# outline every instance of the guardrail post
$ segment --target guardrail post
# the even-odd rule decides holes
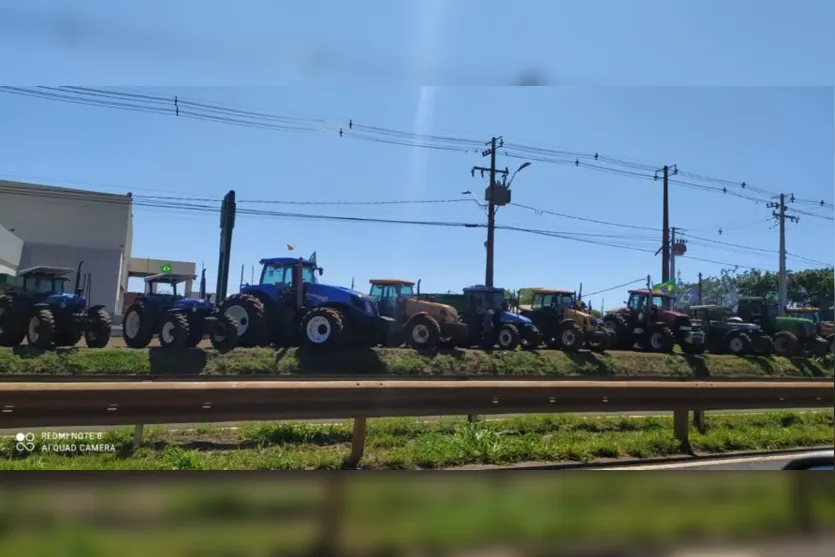
[[[364,455],[364,448],[366,436],[366,417],[355,417],[354,421],[352,437],[352,445],[350,454],[343,463],[343,469],[356,468]]]
[[[467,416],[469,424],[470,423],[474,423],[480,421],[480,416],[475,414],[471,414]]]
[[[704,410],[693,410],[693,423],[698,429],[699,433],[704,434],[706,430],[705,423],[705,414]]]
[[[693,449],[689,440],[689,410],[674,410],[674,433],[675,437],[680,443],[681,449],[689,454],[693,454]]]
[[[137,424],[135,427],[133,439],[133,446],[134,450],[140,449],[142,442],[144,426],[143,424]]]

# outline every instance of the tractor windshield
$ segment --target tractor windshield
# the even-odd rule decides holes
[[[291,285],[292,281],[293,265],[284,265],[276,264],[274,265],[265,265],[262,271],[260,284],[279,285]],[[317,282],[316,277],[315,268],[311,266],[303,266],[302,271],[302,282],[315,284]]]
[[[66,285],[70,280],[66,277],[59,277],[39,275],[31,275],[24,278],[24,289],[40,294],[64,293],[70,290]]]
[[[386,299],[393,300],[401,298],[410,298],[414,297],[414,291],[412,285],[388,284],[372,284],[369,295],[372,298],[378,301]]]
[[[812,321],[817,324],[820,322],[820,316],[817,310],[798,310],[794,311],[789,311],[789,316],[799,318],[807,319]]]
[[[576,303],[575,296],[571,293],[554,293],[552,294],[535,294],[532,304],[531,303],[533,309],[541,309],[545,308],[562,309],[568,307],[574,307]]]

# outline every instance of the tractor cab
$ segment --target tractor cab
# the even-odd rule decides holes
[[[480,285],[475,285],[462,289],[462,290],[470,310],[476,315],[483,315],[488,311],[493,311],[497,319],[501,323],[514,324],[526,326],[533,324],[530,318],[510,312],[505,289]]]
[[[714,304],[707,304],[703,305],[690,306],[690,313],[693,319],[698,321],[706,325],[712,325],[724,322],[737,322],[742,323],[743,319],[736,317],[732,317],[729,309],[723,306]]]
[[[685,326],[689,325],[689,317],[687,314],[671,310],[675,297],[657,290],[630,290],[625,310],[620,311],[627,312],[637,316],[639,321],[648,317],[654,317],[657,321],[662,321],[671,327],[675,327],[678,322],[688,321]]]
[[[204,299],[189,298],[178,291],[178,285],[196,279],[196,275],[169,273],[149,276],[145,278],[145,291],[143,300],[157,307],[166,309],[174,307],[191,311],[205,310],[210,311],[214,308],[212,302]],[[167,286],[167,292],[161,292],[159,286]]]
[[[787,314],[791,317],[801,318],[809,320],[813,322],[817,325],[819,325],[821,321],[819,308],[813,307],[788,307],[786,310]]]
[[[385,316],[394,317],[399,305],[405,300],[415,297],[414,282],[401,279],[370,279],[370,286],[369,296],[377,302],[380,314]]]
[[[566,309],[576,309],[578,308],[576,295],[571,291],[555,289],[537,289],[533,291],[533,299],[531,305],[531,310],[557,310],[561,312]]]
[[[273,286],[279,289],[283,289],[293,285],[293,271],[295,267],[300,265],[302,269],[301,277],[302,283],[311,284],[318,284],[317,275],[321,276],[323,272],[322,268],[318,267],[314,261],[307,260],[300,258],[277,257],[279,258],[266,258],[259,261],[262,266],[259,284]]]
[[[76,270],[70,268],[43,266],[38,266],[18,271],[18,275],[22,280],[22,290],[36,302],[63,308],[82,309],[86,306],[86,300],[81,294],[80,290],[72,287],[69,275]],[[80,265],[77,273],[80,273]]]

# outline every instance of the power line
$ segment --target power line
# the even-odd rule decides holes
[[[642,283],[646,281],[646,277],[641,277],[641,278],[622,284],[612,287],[585,294],[585,296],[591,296],[603,293],[614,290],[620,289],[637,283]]]
[[[283,132],[336,134],[340,136],[366,141],[446,151],[479,151],[482,147],[481,140],[443,135],[427,135],[362,124],[349,120],[347,124],[327,119],[283,115],[262,111],[244,110],[213,103],[191,101],[178,96],[170,97],[84,87],[7,87],[0,88],[0,92],[51,100],[133,111],[178,116],[200,120]],[[505,143],[506,156],[536,160],[545,163],[580,166],[589,170],[642,179],[658,179],[656,171],[659,166],[627,159],[591,153],[535,147],[518,143]],[[764,204],[768,200],[758,196],[775,197],[775,192],[742,182],[736,182],[683,170],[678,173],[680,178],[669,182],[685,187],[724,194]],[[834,207],[831,202],[800,199],[795,201],[830,208]],[[835,220],[830,216],[811,213],[803,213],[816,218]]]

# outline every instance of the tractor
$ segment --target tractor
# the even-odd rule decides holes
[[[417,295],[414,290],[415,282],[398,279],[371,279],[370,297],[376,301],[381,315],[394,318],[401,327],[399,338],[393,339],[393,343],[399,345],[403,341],[414,349],[431,349],[439,345],[448,346],[455,346],[465,341],[469,336],[467,324],[459,320],[458,312],[451,306],[425,300],[420,298],[420,279],[417,284]]]
[[[0,298],[0,346],[18,346],[26,337],[28,345],[39,348],[48,348],[52,346],[75,346],[83,337],[88,348],[103,348],[109,343],[111,332],[111,317],[102,305],[87,306],[85,290],[89,291],[91,278],[89,273],[81,280],[82,260],[76,269],[45,266],[39,266],[19,271],[17,286],[9,288]],[[74,270],[76,274],[75,289],[70,289],[69,276]]]
[[[463,288],[463,294],[429,294],[421,297],[437,303],[452,305],[458,312],[462,321],[467,324],[469,337],[461,346],[469,347],[478,345],[490,350],[497,344],[502,350],[513,350],[521,345],[525,349],[536,349],[542,343],[542,335],[529,318],[509,312],[504,289],[479,285]]]
[[[228,297],[221,305],[220,311],[237,321],[239,343],[244,346],[266,346],[270,344],[281,346],[305,345],[315,348],[331,348],[341,346],[365,346],[390,345],[397,332],[397,324],[394,319],[381,315],[376,302],[371,297],[348,288],[320,284],[316,278],[324,273],[315,261],[298,258],[279,257],[261,259],[262,268],[259,284],[241,286],[241,291]]]
[[[829,343],[817,334],[817,327],[814,321],[804,318],[787,316],[783,317],[779,316],[778,304],[761,297],[740,297],[733,313],[745,321],[760,325],[765,332],[773,337],[775,345],[775,351],[777,355],[788,357],[800,356],[809,353],[815,356],[823,356],[829,349]]]
[[[162,349],[180,349],[197,347],[207,333],[214,348],[221,352],[231,351],[237,344],[237,324],[230,316],[217,312],[213,303],[205,297],[205,271],[203,272],[199,298],[189,298],[178,293],[178,285],[187,281],[196,279],[195,275],[168,273],[152,275],[145,278],[145,291],[124,313],[122,323],[124,341],[128,347],[136,349],[146,348],[156,334]],[[167,285],[172,289],[170,293],[158,292],[159,285]]]
[[[802,318],[812,320],[817,326],[817,332],[819,336],[825,339],[828,343],[830,352],[835,354],[835,323],[831,320],[824,320],[818,307],[790,307],[786,309],[789,316]]]
[[[606,314],[603,319],[605,326],[615,331],[617,346],[622,349],[638,349],[659,352],[671,352],[677,342],[681,347],[683,352],[690,354],[702,353],[706,349],[705,336],[698,323],[693,323],[687,314],[668,309],[674,297],[659,291],[643,290],[630,290],[626,307]]]
[[[520,314],[529,318],[542,333],[545,345],[550,348],[574,352],[585,346],[596,352],[602,352],[608,349],[610,344],[610,336],[602,321],[590,314],[582,311],[583,307],[573,292],[565,290],[534,289],[531,310],[523,309]]]
[[[752,323],[745,323],[740,317],[731,317],[728,309],[719,305],[699,305],[690,307],[690,312],[694,322],[700,323],[706,334],[707,349],[711,352],[717,354],[726,353],[738,355],[744,355],[751,353],[756,355],[767,356],[774,352],[774,341],[769,335],[765,334],[759,325]]]

